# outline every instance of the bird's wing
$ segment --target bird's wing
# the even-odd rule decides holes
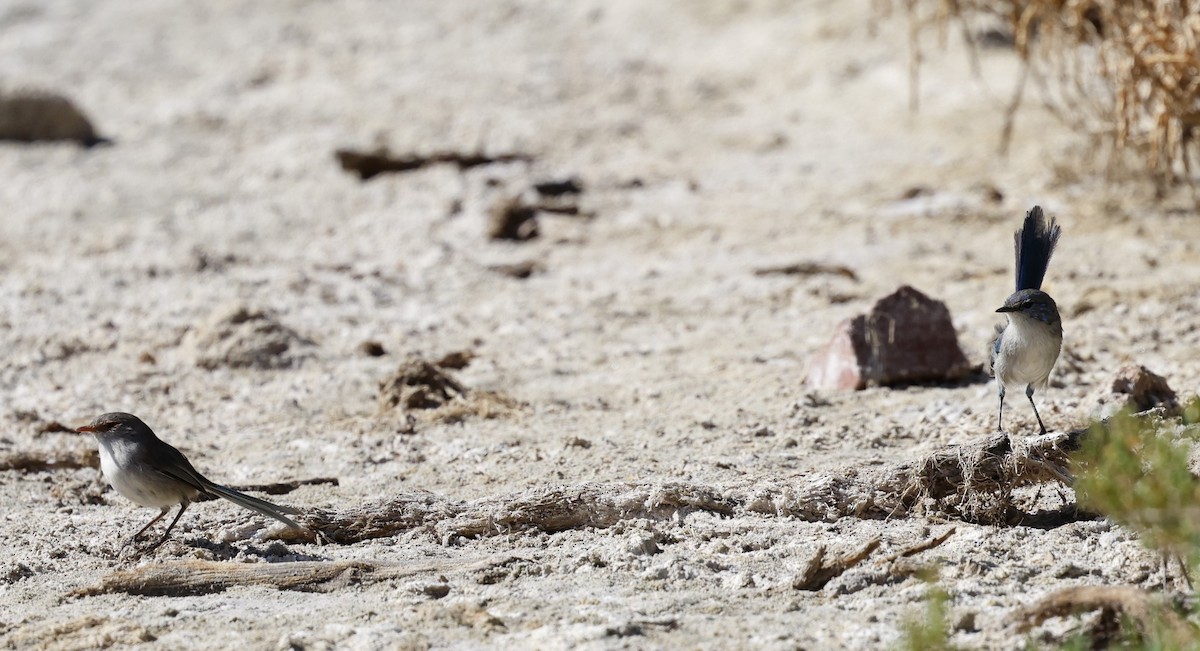
[[[304,527],[286,516],[289,515],[301,515],[302,512],[293,508],[281,506],[253,497],[210,481],[198,472],[182,453],[165,442],[159,441],[162,445],[160,463],[156,465],[157,470],[165,475],[191,486],[201,492],[224,498],[240,506],[278,520],[296,529],[304,529]]]
[[[989,348],[988,369],[990,375],[995,376],[995,372],[994,368],[996,359],[999,355],[1002,343],[1002,339],[1005,327],[1002,323],[995,326],[995,335],[992,344]]]
[[[207,481],[177,449],[165,442],[159,441],[161,447],[157,452],[158,462],[152,466],[160,473],[191,486],[202,493],[206,490],[205,485]]]

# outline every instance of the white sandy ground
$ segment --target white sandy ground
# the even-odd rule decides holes
[[[908,112],[906,25],[899,16],[871,21],[871,2],[121,2],[11,1],[0,4],[0,85],[52,88],[75,98],[115,146],[0,146],[0,453],[91,447],[88,437],[38,432],[20,413],[79,426],[104,410],[136,412],[215,481],[239,485],[332,475],[341,481],[272,498],[295,506],[337,509],[416,490],[466,500],[548,485],[610,481],[785,486],[805,472],[909,459],[947,443],[975,441],[995,427],[993,384],[813,395],[803,384],[806,357],[827,340],[835,324],[906,282],[948,303],[967,354],[978,363],[1011,283],[1011,235],[1025,209],[1040,202],[1065,228],[1046,286],[1065,313],[1066,359],[1039,405],[1053,430],[1085,423],[1092,395],[1124,360],[1145,364],[1191,396],[1200,377],[1198,222],[1186,192],[1156,203],[1144,186],[1100,176],[1087,140],[1050,118],[1034,95],[1019,116],[1011,156],[996,155],[1003,106],[1018,70],[1009,50],[982,51],[983,77],[973,76],[959,40],[926,53],[919,113]],[[785,517],[693,515],[551,534],[514,531],[445,543],[424,530],[350,546],[287,544],[253,538],[265,524],[230,503],[197,503],[148,565],[196,557],[251,562],[330,558],[445,566],[428,576],[312,592],[249,588],[185,597],[67,596],[117,568],[108,555],[153,514],[104,489],[96,469],[0,473],[0,639],[7,648],[585,648],[892,648],[904,619],[920,612],[927,586],[915,578],[890,579],[879,560],[857,566],[816,593],[791,588],[819,544],[845,554],[879,535],[888,554],[957,527],[947,543],[914,559],[940,569],[959,645],[1018,649],[1026,640],[1007,623],[1012,610],[1060,587],[1087,584],[1157,585],[1157,560],[1128,532],[1099,520],[1001,528],[923,517],[809,523]],[[378,411],[376,387],[408,353],[431,357],[463,348],[478,356],[458,377],[470,388],[503,392],[523,405],[500,418],[426,423],[405,435],[403,414]],[[261,307],[314,343],[292,369],[201,369],[192,362],[186,336],[229,302]],[[487,241],[484,211],[495,194],[572,174],[586,184],[580,205],[595,218],[543,217],[541,238],[524,244]],[[334,149],[383,144],[397,151],[530,152],[536,161],[463,170],[446,165],[362,182],[337,167]],[[755,268],[800,261],[848,265],[861,279],[754,275]],[[487,265],[534,259],[546,270],[525,282],[496,274]],[[1007,424],[1024,433],[1035,427],[1026,403],[1012,400]],[[378,340],[389,353],[374,359],[357,351],[363,341]],[[514,559],[486,572],[471,568],[488,558]],[[1048,487],[1040,504],[1057,509],[1063,499]],[[919,184],[932,193],[903,200]]]

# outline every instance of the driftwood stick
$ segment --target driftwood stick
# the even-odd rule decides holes
[[[100,584],[75,590],[70,596],[91,596],[108,593],[121,593],[158,596],[165,595],[176,596],[214,593],[238,586],[259,585],[287,589],[311,591],[330,591],[352,583],[359,584],[426,574],[442,574],[457,571],[480,571],[508,561],[510,557],[498,556],[465,563],[459,560],[413,565],[359,561],[308,561],[269,563],[241,563],[189,560],[167,563],[153,563],[114,572],[103,578]]]

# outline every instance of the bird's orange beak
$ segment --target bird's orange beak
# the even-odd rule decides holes
[[[81,427],[77,428],[76,433],[90,433],[96,431],[92,425],[86,425]]]

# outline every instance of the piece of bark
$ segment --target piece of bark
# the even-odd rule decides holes
[[[464,398],[468,393],[467,388],[435,364],[415,356],[411,356],[399,365],[397,370],[379,384],[379,402],[381,410],[386,411],[398,407],[405,410],[419,410],[436,409],[452,401]]]
[[[969,374],[970,364],[959,346],[949,311],[945,305],[908,286],[902,286],[893,293],[877,301],[869,313],[852,318],[839,324],[829,344],[810,359],[807,383],[814,388],[834,390],[862,389],[871,386],[957,381]]]

